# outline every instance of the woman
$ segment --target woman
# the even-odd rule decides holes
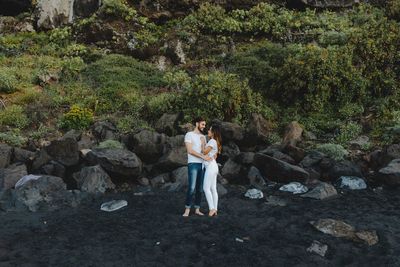
[[[208,131],[209,142],[206,144],[204,138],[202,144],[203,148],[202,151],[204,155],[208,155],[213,160],[209,161],[205,161],[204,164],[206,169],[205,172],[203,189],[208,203],[209,209],[209,217],[217,215],[218,199],[217,188],[217,184],[218,166],[216,160],[217,155],[221,153],[222,146],[221,143],[221,131],[219,126],[214,124],[210,128]]]

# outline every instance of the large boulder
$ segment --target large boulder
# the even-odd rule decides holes
[[[100,5],[102,0],[38,0],[37,3],[35,12],[37,16],[37,24],[38,28],[45,29],[53,29],[57,27],[66,25],[72,23],[76,17],[87,17],[91,15],[96,12]]]
[[[46,152],[48,156],[57,161],[65,166],[73,166],[79,164],[79,155],[78,144],[76,139],[72,137],[60,138],[62,139],[52,141],[49,145],[43,148]]]
[[[66,168],[61,164],[56,161],[50,160],[52,161],[50,161],[41,167],[39,171],[36,171],[36,173],[38,173],[65,178],[66,174]]]
[[[236,181],[240,179],[241,178],[241,174],[242,166],[233,160],[231,159],[229,159],[224,165],[221,171],[221,174],[222,176],[230,181]]]
[[[290,123],[286,128],[284,136],[282,143],[284,146],[289,145],[296,146],[298,142],[302,140],[302,137],[303,129],[299,123],[295,121],[294,121]]]
[[[286,183],[294,181],[305,182],[309,177],[309,173],[305,171],[305,170],[298,166],[294,165],[288,163],[261,153],[257,153],[254,158],[254,165],[260,170],[263,175],[269,179],[274,181]]]
[[[263,176],[259,170],[256,167],[252,166],[249,170],[247,176],[250,185],[258,189],[261,189],[265,187],[266,186],[266,182]]]
[[[37,20],[37,24],[38,28],[47,29],[53,29],[60,26],[68,24],[73,22],[73,8],[74,0],[38,0],[36,7],[36,11],[38,19]]]
[[[170,136],[175,135],[177,132],[178,126],[178,122],[180,118],[180,114],[172,114],[164,113],[158,120],[155,125],[155,129],[160,133],[164,133]]]
[[[58,209],[62,207],[66,204],[71,204],[71,202],[73,195],[71,192],[66,190],[66,185],[60,177],[50,176],[41,176],[37,179],[33,179],[29,180],[16,188],[15,191],[16,201],[26,207],[31,211],[36,211],[40,209],[50,210],[54,210]]]
[[[128,148],[133,150],[144,162],[149,163],[153,163],[157,162],[162,155],[164,150],[164,147],[167,141],[167,136],[163,134],[159,134],[159,133],[147,130],[143,130],[138,133],[131,136],[129,141]]]
[[[239,148],[234,142],[230,141],[231,142],[224,143],[222,147],[222,152],[219,156],[219,160],[223,161],[221,162],[226,162],[227,160],[235,157],[240,154],[240,150]]]
[[[10,164],[13,152],[13,148],[5,144],[0,144],[0,168],[4,168],[8,166]]]
[[[20,162],[24,163],[28,161],[32,161],[34,159],[35,153],[31,151],[19,148],[14,148],[14,153],[13,162]]]
[[[27,175],[27,170],[26,165],[22,164],[14,164],[7,167],[9,168],[4,169],[0,169],[0,190],[3,189],[7,190],[13,188],[18,181],[20,179],[24,176]]]
[[[376,181],[383,184],[391,186],[399,186],[400,184],[400,159],[394,159],[385,167],[379,170],[379,171],[376,177]]]
[[[116,129],[115,125],[110,122],[106,121],[98,121],[100,122],[96,122],[92,127],[92,131],[95,137],[100,141],[111,139],[117,139],[116,133],[117,131],[117,127]]]
[[[245,133],[243,128],[237,124],[229,122],[220,122],[221,128],[221,133],[224,144],[230,141],[239,142],[243,140],[244,136]]]
[[[1,0],[0,3],[0,16],[16,16],[24,12],[28,12],[32,5],[32,1],[30,0]]]
[[[160,159],[155,165],[156,168],[163,171],[171,171],[177,168],[187,165],[187,152],[185,147],[181,146],[182,147],[175,147],[168,150]]]
[[[241,142],[241,146],[246,147],[251,149],[258,145],[262,146],[268,144],[268,138],[273,128],[273,126],[271,122],[265,119],[262,115],[258,114],[252,114],[252,115],[246,128],[245,139]]]
[[[333,185],[326,183],[320,183],[313,189],[305,194],[304,194],[300,197],[311,198],[321,200],[332,197],[337,195],[337,191]]]
[[[88,161],[94,165],[98,164],[107,171],[112,174],[117,176],[121,176],[127,178],[137,178],[141,174],[143,165],[139,157],[134,153],[128,150],[124,149],[96,148],[87,153],[86,157]]]
[[[85,167],[81,170],[77,176],[77,184],[79,189],[86,192],[91,193],[104,193],[108,190],[115,189],[115,185],[111,180],[110,176],[102,169],[100,165]]]
[[[343,160],[345,161],[335,162],[337,161],[332,161],[332,166],[327,173],[323,173],[322,177],[329,181],[333,181],[336,180],[342,176],[350,176],[363,177],[363,175],[359,166],[352,162],[347,160]]]
[[[73,6],[74,17],[88,17],[90,16],[97,11],[101,3],[101,0],[75,0]]]

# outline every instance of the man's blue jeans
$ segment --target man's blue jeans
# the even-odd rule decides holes
[[[203,168],[203,164],[201,163],[189,163],[188,166],[188,188],[186,198],[185,207],[187,208],[191,208],[193,204],[193,196],[195,199],[194,204],[194,208],[200,208],[201,198],[202,198],[203,186],[204,173]]]

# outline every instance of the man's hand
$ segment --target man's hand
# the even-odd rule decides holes
[[[206,161],[210,161],[214,158],[212,158],[208,156],[205,156],[202,158]]]

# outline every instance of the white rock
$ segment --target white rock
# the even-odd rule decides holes
[[[308,188],[302,184],[298,182],[291,182],[291,183],[281,186],[279,190],[282,191],[286,192],[290,192],[294,194],[299,194],[306,193],[308,190]]]
[[[260,199],[264,197],[263,192],[261,190],[255,189],[250,189],[245,193],[245,197],[252,199]]]

